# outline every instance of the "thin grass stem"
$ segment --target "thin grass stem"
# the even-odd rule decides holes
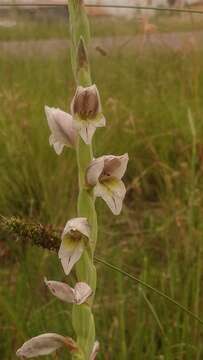
[[[147,283],[141,280],[133,275],[106,261],[96,256],[95,255],[95,260],[100,263],[106,266],[115,271],[117,271],[124,275],[132,280],[136,281],[136,282],[152,291],[162,297],[166,300],[170,302],[179,308],[183,311],[189,316],[203,325],[203,320],[201,319],[195,314],[179,303],[178,302],[167,295],[163,293],[159,290],[153,287]]]

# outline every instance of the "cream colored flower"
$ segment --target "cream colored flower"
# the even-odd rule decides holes
[[[45,283],[53,295],[60,299],[61,300],[70,303],[74,303],[79,305],[83,303],[91,296],[92,292],[92,290],[89,285],[83,282],[80,282],[76,283],[75,287],[73,288],[66,284],[66,283],[55,281],[48,281],[45,277]]]
[[[90,356],[90,360],[95,360],[97,355],[99,351],[100,346],[98,341],[95,341],[92,352]]]
[[[129,158],[128,159],[128,154],[125,154],[121,156],[117,156],[111,155],[103,156],[93,160],[88,167],[86,171],[86,179],[87,185],[94,188],[94,193],[96,197],[102,197],[109,207],[114,214],[116,215],[120,214],[122,207],[123,202],[126,192],[125,186],[121,179],[122,179],[126,170]]]
[[[53,146],[57,154],[60,155],[62,151],[64,146],[71,147],[75,147],[76,143],[77,136],[77,132],[74,126],[73,125],[73,120],[71,115],[57,108],[51,108],[47,106],[45,106],[45,111],[49,127],[51,131],[51,134],[49,138],[49,142],[51,146]]]
[[[105,127],[106,121],[102,113],[101,102],[98,90],[95,84],[91,86],[87,87],[78,86],[74,97],[71,106],[71,112],[73,117],[74,123],[75,128],[78,130],[80,135],[86,144],[90,144],[97,127]]]
[[[22,347],[17,350],[16,355],[19,357],[25,358],[29,358],[36,357],[44,355],[48,355],[54,352],[59,348],[63,346],[67,347],[69,351],[77,351],[78,349],[77,345],[73,339],[68,337],[66,337],[53,333],[46,333],[41,335],[34,337],[27,341],[22,345]]]
[[[68,221],[66,225],[62,234],[62,240],[58,255],[61,261],[65,274],[68,275],[74,265],[80,258],[84,250],[86,241],[88,241],[90,236],[90,227],[86,218],[75,218]]]

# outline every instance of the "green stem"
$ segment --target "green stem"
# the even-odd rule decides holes
[[[97,215],[95,210],[94,197],[92,192],[87,189],[85,175],[87,167],[93,158],[92,144],[86,145],[79,136],[76,152],[77,150],[77,158],[79,185],[79,193],[77,207],[78,217],[83,217],[87,218],[91,228],[90,242],[80,259],[76,265],[76,273],[78,281],[83,281],[89,284],[95,294],[96,286],[96,269],[93,262],[94,251],[97,239]],[[71,36],[71,55],[73,72],[75,77],[76,85],[85,86],[89,86],[92,84],[91,77],[87,55],[87,46],[90,38],[89,31],[89,25],[82,0],[69,0],[68,4],[69,8],[69,17]],[[73,310],[72,315],[73,325],[77,338],[77,342],[81,350],[81,354],[73,356],[73,359],[89,360],[90,355],[95,341],[95,328],[94,319],[91,308],[94,295],[88,304],[79,305],[73,305]]]

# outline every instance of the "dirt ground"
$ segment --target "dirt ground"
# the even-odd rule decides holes
[[[91,43],[91,50],[99,53],[102,55],[107,55],[111,53],[113,48],[115,52],[136,51],[136,50],[140,51],[158,48],[163,51],[169,49],[176,51],[187,51],[199,49],[203,48],[203,31],[197,31],[193,32],[155,33],[147,36],[141,35],[137,35],[133,37],[124,36],[120,37],[98,38],[94,38]],[[69,41],[62,39],[53,39],[49,40],[41,40],[19,41],[0,41],[0,50],[1,54],[7,54],[18,57],[23,55],[30,56],[36,55],[39,56],[57,56],[62,54],[66,54],[69,48]]]

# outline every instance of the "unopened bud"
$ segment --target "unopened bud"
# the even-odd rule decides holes
[[[85,46],[85,43],[83,37],[81,37],[78,46],[77,53],[78,69],[79,70],[81,69],[79,68],[84,68],[88,69],[88,64],[89,66],[88,59],[87,50]]]
[[[105,126],[106,121],[102,113],[102,109],[101,105],[100,96],[96,85],[92,85],[86,87],[78,86],[74,97],[71,104],[71,111],[73,118],[75,128],[77,129],[81,137],[86,144],[90,144],[93,136],[95,132],[96,128]]]
[[[73,114],[78,115],[81,120],[90,120],[96,118],[98,114],[99,110],[100,101],[98,91],[96,87],[96,85],[93,85],[88,87],[84,88],[80,86],[77,89],[75,96],[73,100]]]

